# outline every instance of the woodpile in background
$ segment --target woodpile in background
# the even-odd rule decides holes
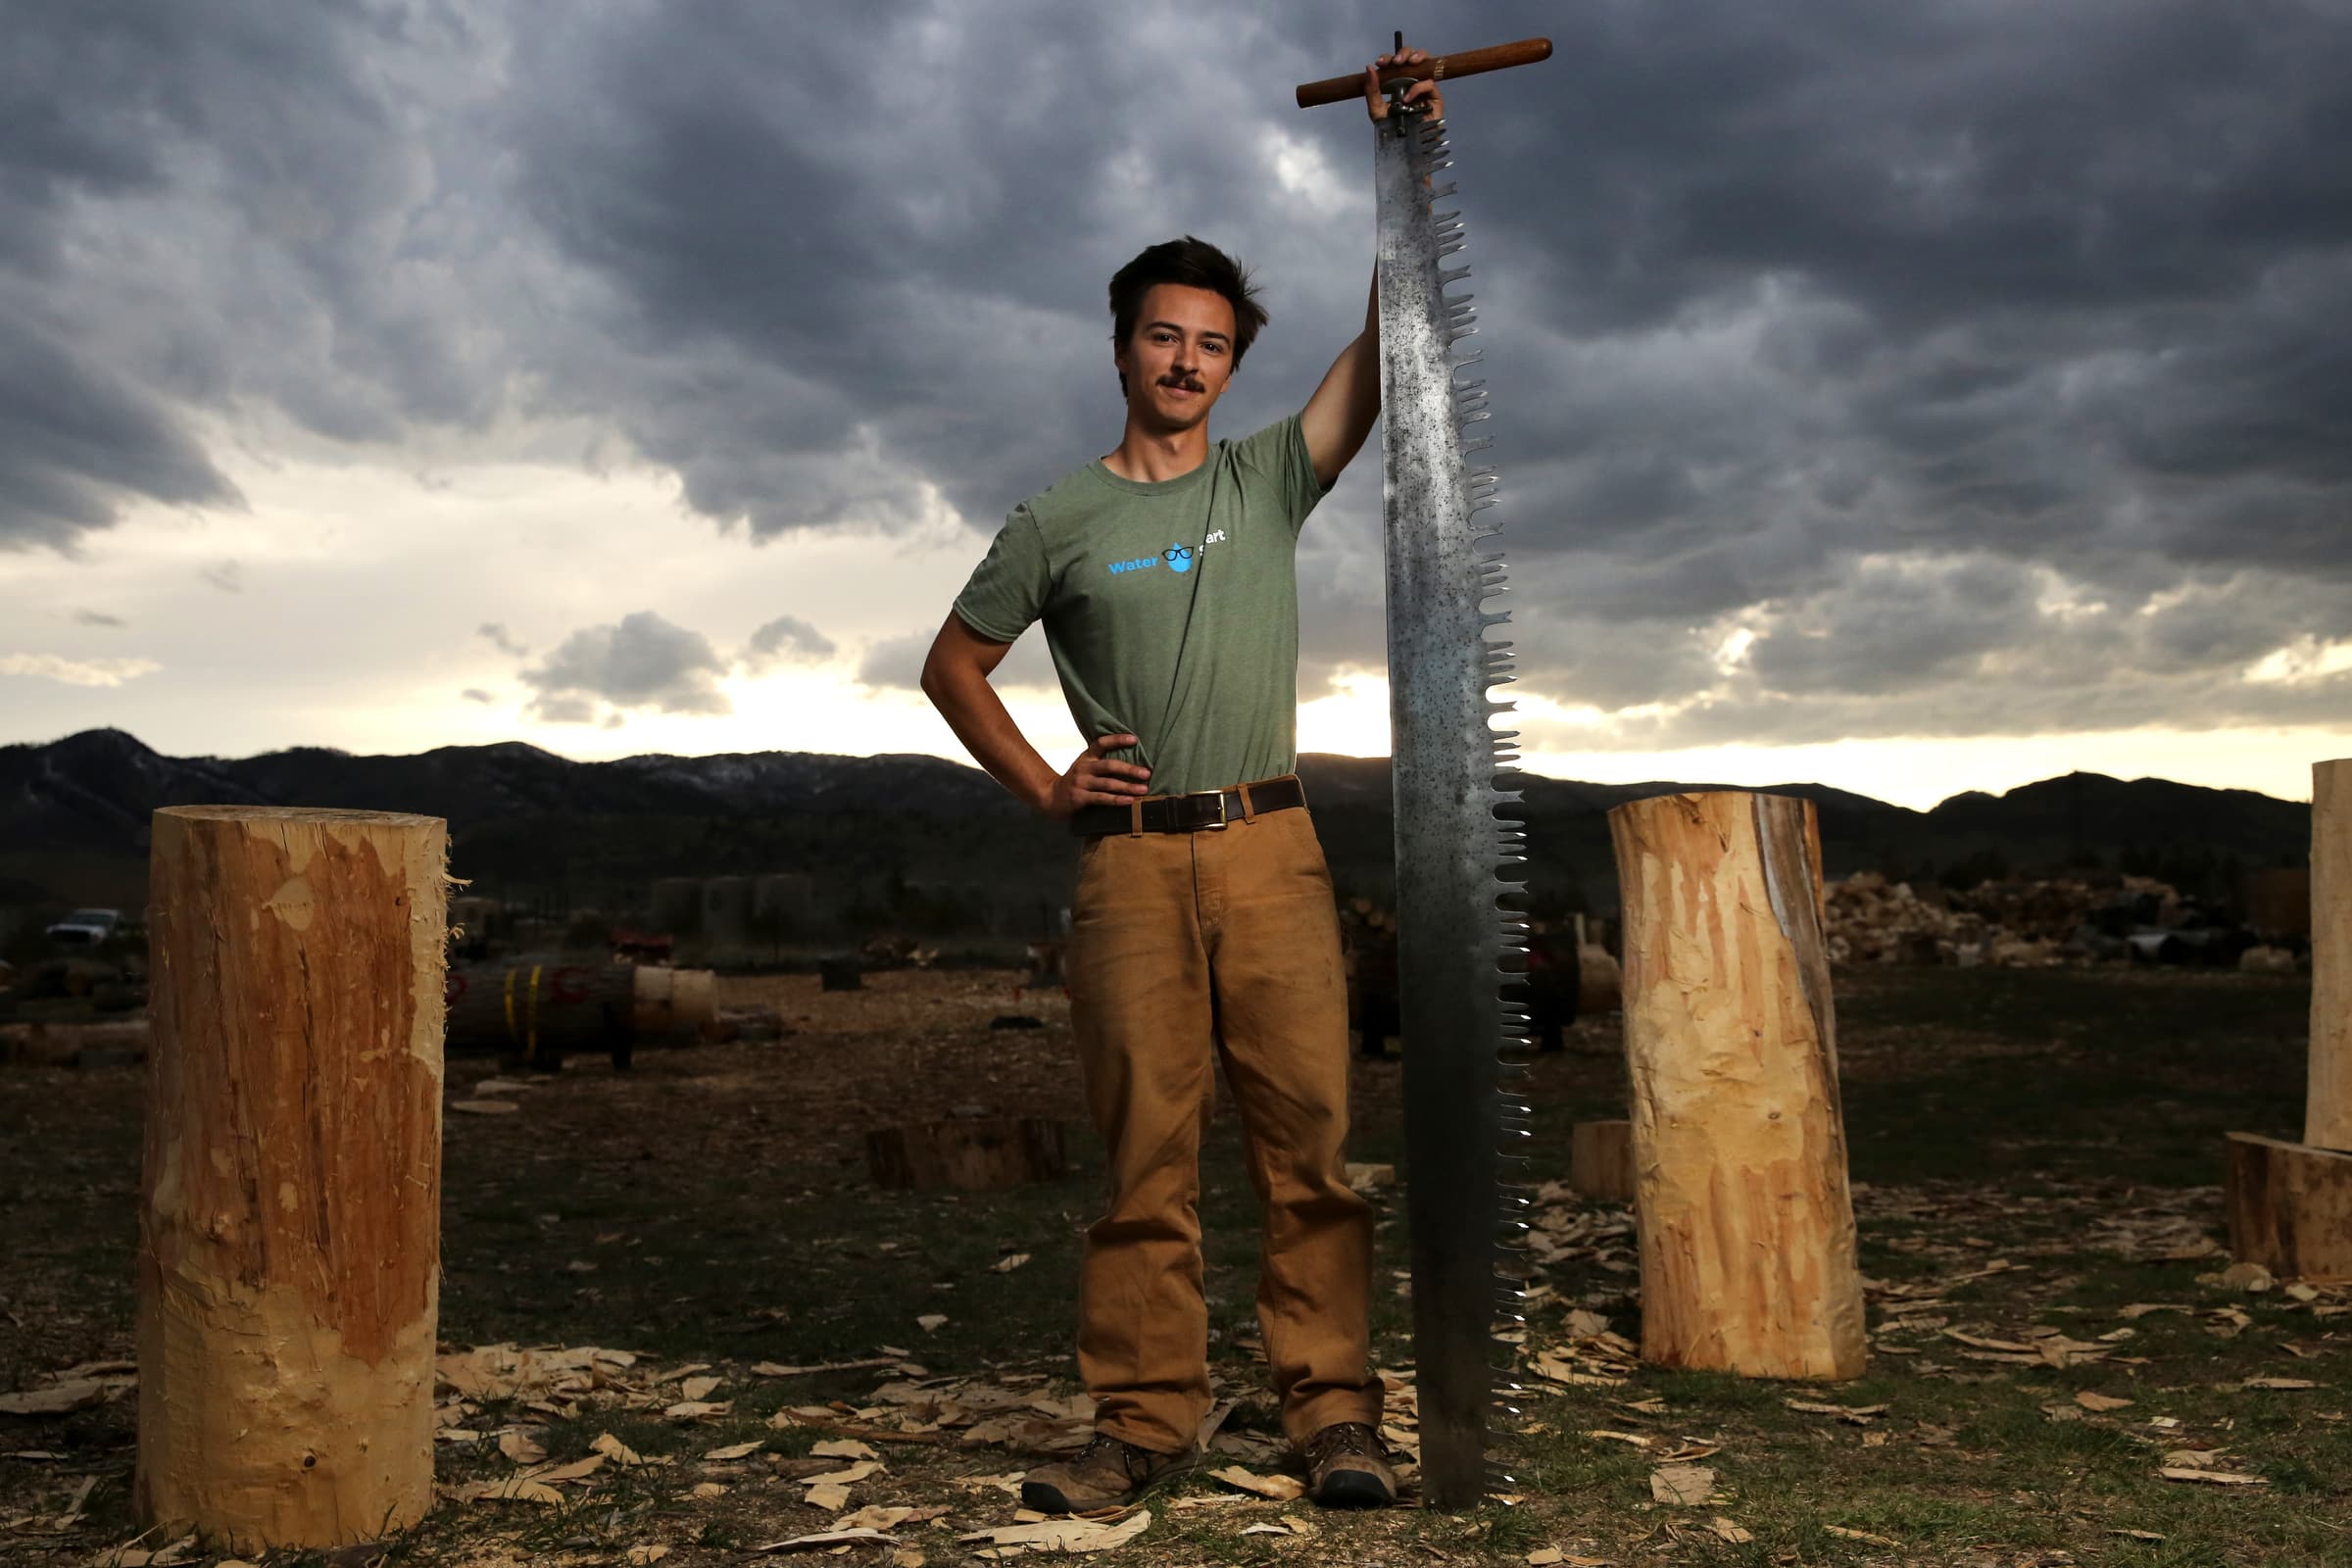
[[[1988,882],[1959,893],[1932,884],[1894,883],[1867,871],[1828,885],[1825,896],[1830,956],[1835,962],[1962,966],[2045,967],[2095,961],[2194,961],[2207,944],[2226,941],[2226,932],[2197,926],[2198,912],[2170,884],[2128,874],[2105,886],[2070,879]],[[2234,963],[2238,951],[2231,946],[2226,956]]]

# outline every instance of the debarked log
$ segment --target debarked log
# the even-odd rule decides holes
[[[188,1529],[240,1554],[368,1541],[417,1522],[433,1505],[433,1389],[437,1309],[447,828],[437,817],[243,806],[168,808],[153,813],[149,939],[153,1001],[138,1269],[139,1415],[134,1508],[158,1541]]]
[[[1642,1356],[1653,1363],[1787,1378],[1846,1379],[1862,1373],[1865,1357],[1863,1299],[1838,1089],[1830,969],[1823,927],[1819,840],[1810,802],[1741,791],[1651,797],[1610,811],[1624,908],[1624,1000],[1642,1270]]]

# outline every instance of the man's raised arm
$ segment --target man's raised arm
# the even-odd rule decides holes
[[[952,612],[936,636],[920,675],[920,687],[981,766],[1018,799],[1055,820],[1067,820],[1081,806],[1121,805],[1149,793],[1149,768],[1107,759],[1102,753],[1136,745],[1135,735],[1116,734],[1098,737],[1066,772],[1057,773],[1027,741],[988,679],[1011,645],[982,638]]]
[[[1300,414],[1301,431],[1318,480],[1328,490],[1363,445],[1381,410],[1381,384],[1377,274],[1368,297],[1364,330],[1342,351]]]
[[[1301,429],[1317,478],[1327,490],[1361,448],[1381,411],[1381,377],[1377,271],[1368,298],[1364,330],[1343,350],[1301,413]],[[1365,70],[1365,99],[1369,117],[1376,122],[1386,120],[1390,109],[1380,87],[1380,67],[1392,64],[1416,64],[1428,59],[1427,52],[1415,49],[1394,55],[1384,54]],[[1404,93],[1404,99],[1435,120],[1444,118],[1443,91],[1435,80],[1414,82]]]

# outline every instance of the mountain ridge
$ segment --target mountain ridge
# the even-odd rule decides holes
[[[240,759],[165,757],[123,730],[100,727],[48,742],[0,746],[0,902],[97,899],[144,859],[151,813],[162,805],[299,805],[421,812],[449,819],[458,873],[615,900],[655,876],[791,868],[938,880],[1005,879],[1043,895],[1066,869],[1068,837],[1023,809],[978,768],[924,754],[849,755],[780,751],[685,757],[656,752],[603,761],[576,761],[520,740],[381,756],[304,746]],[[2174,859],[2189,870],[2292,862],[2308,852],[2309,805],[2251,792],[2076,772],[1994,793],[1963,790],[1923,811],[1827,785],[1788,782],[1762,790],[1814,801],[1831,874],[1868,868],[1917,875],[1977,863],[1983,871]],[[1572,885],[1585,902],[1614,885],[1604,815],[1614,805],[1658,794],[1749,786],[1667,780],[1609,785],[1522,772],[1517,779],[1536,851],[1530,880]],[[1386,876],[1390,760],[1306,753],[1299,761],[1338,880],[1377,893]]]

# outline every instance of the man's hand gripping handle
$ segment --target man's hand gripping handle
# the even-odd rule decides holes
[[[1544,61],[1551,55],[1551,41],[1541,37],[1448,55],[1407,62],[1397,61],[1383,66],[1382,79],[1442,82],[1457,77]],[[1365,78],[1361,74],[1343,75],[1297,86],[1297,105],[1305,108],[1361,100],[1365,95]]]

